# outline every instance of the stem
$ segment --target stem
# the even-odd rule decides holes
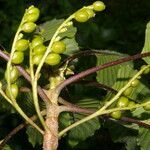
[[[107,114],[108,114],[115,111],[122,110],[128,110],[140,107],[145,106],[149,104],[150,104],[150,101],[142,104],[136,104],[135,106],[129,107],[119,108],[115,108],[107,110],[104,110],[107,108],[114,102],[118,99],[121,94],[127,89],[136,78],[142,74],[144,70],[150,67],[150,65],[148,65],[142,69],[127,83],[113,98],[109,101],[100,109],[94,113],[86,117],[79,121],[78,121],[65,129],[59,133],[59,136],[61,136],[66,132],[79,125],[82,123],[86,122],[87,121],[100,115]]]
[[[20,131],[22,129],[28,125],[28,122],[25,122],[19,125],[15,128],[7,135],[6,136],[2,141],[0,144],[0,149],[2,149],[5,145],[10,139],[10,138]],[[35,115],[30,118],[33,122],[34,121],[37,119],[37,115]],[[45,115],[46,113],[46,111],[44,110],[40,112],[42,113],[40,114]]]
[[[120,120],[124,122],[128,122],[138,124],[140,126],[142,126],[146,128],[150,128],[150,124],[147,124],[141,121],[139,121],[135,119],[126,117],[122,117]]]
[[[10,95],[11,100],[9,101],[12,101],[12,104],[14,107],[22,117],[34,127],[43,134],[43,131],[31,120],[30,119],[22,110],[18,104],[17,103],[15,98],[13,97],[11,89],[10,74],[11,73],[10,70],[12,62],[12,60],[15,50],[15,46],[17,41],[19,37],[19,34],[21,30],[21,27],[24,22],[24,16],[19,26],[14,39],[11,51],[10,57],[7,64],[8,77],[7,78],[7,84]]]
[[[120,97],[123,92],[130,86],[132,82],[136,79],[142,74],[144,70],[150,67],[150,65],[148,65],[142,69],[135,75],[134,76],[120,91],[112,98],[113,99],[109,101],[98,111],[100,112],[106,109],[107,108]]]
[[[16,65],[16,67],[20,73],[22,75],[23,75],[26,80],[31,84],[31,80],[30,76],[24,69],[24,68],[19,65]],[[49,101],[49,99],[45,93],[39,85],[38,87],[38,91],[39,95],[43,100],[44,101]],[[7,61],[9,60],[9,55],[4,53],[1,49],[0,51],[0,57],[1,57]]]
[[[44,134],[43,130],[38,127],[40,126],[38,126],[27,116],[26,115],[22,110],[18,104],[16,102],[12,103],[11,99],[8,98],[5,93],[1,90],[0,89],[0,94],[13,106],[24,119],[35,128],[42,134]]]
[[[123,56],[123,55],[118,53],[107,50],[83,50],[85,51],[81,51],[72,55],[73,56],[70,56],[63,61],[62,62],[61,64],[63,64],[67,62],[70,62],[77,58],[84,56],[86,56],[98,54],[112,55]]]
[[[19,65],[16,66],[21,75],[23,75],[26,80],[30,83],[31,83],[31,79],[29,74],[23,69],[25,68],[23,68]],[[39,95],[43,100],[44,101],[51,101],[49,99],[43,90],[39,85],[38,87],[38,91]],[[146,53],[143,53],[141,56],[141,54],[134,55],[129,57],[135,57],[136,55],[137,58],[135,59],[138,59],[144,57],[150,56],[150,52]],[[9,60],[9,56],[6,54],[1,50],[0,51],[0,57],[1,57],[7,61]],[[58,101],[62,104],[64,104],[67,105],[65,104],[70,102],[65,102],[60,99]],[[131,59],[127,60],[130,61],[131,61]],[[108,67],[110,66],[105,67],[104,69]],[[67,79],[66,81],[70,79],[71,78]],[[104,68],[100,69],[102,68],[99,69],[101,70]],[[138,55],[140,56],[138,57],[137,55]],[[75,75],[76,76],[79,74]]]
[[[59,110],[59,106],[58,106],[54,104],[50,105],[47,105],[47,111],[46,124],[49,128],[49,130],[45,131],[43,142],[43,150],[57,150],[58,144],[58,122]]]
[[[32,89],[33,93],[32,91],[33,95],[33,100],[35,108],[36,111],[40,121],[43,126],[45,130],[48,130],[48,128],[45,123],[44,119],[41,113],[38,99],[38,95],[36,94],[37,92],[37,81],[35,84],[34,81],[35,83],[34,78],[35,78],[34,74],[34,70],[33,59],[32,60],[33,56],[32,48],[30,46],[30,64],[29,62],[30,66],[30,73],[31,79]]]
[[[6,95],[2,89],[0,89],[0,93],[7,101],[8,102],[12,105],[13,105],[12,102]]]
[[[69,78],[63,82],[58,85],[56,90],[57,90],[58,93],[60,93],[63,88],[70,84],[79,80],[84,77],[93,73],[97,71],[99,71],[103,69],[107,68],[111,66],[113,66],[126,62],[133,60],[140,59],[138,58],[150,56],[150,52],[146,53],[138,54],[131,56],[130,56],[123,58],[110,62],[104,64],[96,67],[91,67],[93,68],[87,69],[87,70],[77,74]]]
[[[147,103],[139,104],[134,105],[136,106],[129,107],[119,108],[115,108],[107,110],[105,110],[101,112],[99,112],[99,110],[92,114],[86,117],[81,120],[76,122],[63,130],[59,133],[59,137],[60,137],[67,132],[73,128],[83,123],[96,117],[102,115],[111,113],[115,111],[128,110],[137,108],[145,106],[149,104],[150,104],[150,102],[145,102]]]

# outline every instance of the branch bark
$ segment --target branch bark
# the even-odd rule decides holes
[[[123,63],[130,61],[131,61],[144,57],[150,56],[150,52],[146,53],[138,54],[131,56],[130,56],[123,58],[113,61],[109,62],[99,66],[93,67],[82,72],[75,75],[74,75],[58,85],[56,90],[57,90],[58,93],[60,93],[63,88],[70,84],[79,80],[84,77],[96,72],[109,67],[117,65]]]

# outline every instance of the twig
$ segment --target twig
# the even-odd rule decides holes
[[[146,128],[150,128],[150,125],[136,119],[131,118],[127,117],[122,117],[120,120],[124,122],[132,123],[139,124],[137,125],[142,126]]]
[[[84,77],[89,75],[97,71],[99,71],[106,68],[117,65],[123,63],[134,60],[144,57],[150,56],[150,52],[146,53],[138,54],[131,56],[130,56],[123,58],[113,61],[109,62],[99,66],[93,67],[75,75],[69,78],[63,82],[58,85],[56,90],[57,90],[58,93],[60,93],[63,88],[70,84],[79,80]]]
[[[77,58],[84,56],[86,56],[98,54],[113,55],[123,56],[123,55],[118,53],[106,50],[83,50],[85,51],[81,51],[70,56],[64,60],[62,62],[60,66],[65,63],[68,62],[70,62]]]
[[[24,68],[19,65],[16,65],[17,68],[21,75],[23,75],[26,80],[30,83],[31,83],[31,79],[29,74],[24,70]],[[49,101],[49,99],[40,86],[38,86],[38,91],[39,95],[43,100],[44,101]],[[1,57],[7,61],[9,60],[9,55],[4,53],[1,49],[0,51],[0,57]]]

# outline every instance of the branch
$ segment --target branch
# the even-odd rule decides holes
[[[124,122],[133,123],[138,124],[136,125],[142,126],[146,128],[150,128],[150,125],[138,120],[131,118],[126,117],[122,117],[120,120]]]
[[[110,62],[104,64],[99,66],[93,67],[75,75],[69,78],[63,82],[58,85],[56,89],[56,90],[59,94],[63,88],[70,84],[79,80],[84,77],[89,75],[97,71],[99,71],[106,68],[117,65],[123,63],[130,61],[131,61],[144,57],[150,56],[150,52],[146,53],[138,54],[131,56],[130,56],[123,58]]]
[[[17,68],[21,75],[23,75],[26,80],[31,84],[31,78],[29,74],[24,70],[24,68],[19,65],[16,65]],[[38,86],[38,91],[39,95],[43,100],[44,101],[49,101],[49,99],[40,86]],[[0,57],[1,57],[7,61],[9,60],[9,55],[4,53],[0,48]]]
[[[76,113],[80,113],[91,114],[95,112],[95,110],[84,108],[82,108],[77,105],[70,103],[63,99],[64,98],[59,97],[59,102],[64,104],[65,105],[67,106],[61,106],[60,110],[62,111],[60,112],[67,111]]]
[[[77,53],[76,53],[62,61],[61,65],[60,66],[65,63],[68,62],[70,62],[77,58],[84,56],[86,56],[98,54],[113,55],[123,56],[121,54],[107,50],[83,50],[85,51],[81,51]]]

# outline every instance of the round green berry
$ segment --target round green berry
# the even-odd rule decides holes
[[[1,89],[3,85],[1,81],[0,82],[0,89]]]
[[[18,69],[14,66],[10,68],[10,82],[13,83],[18,79],[19,75]],[[7,81],[8,77],[8,71],[6,69],[5,74],[5,78]]]
[[[61,41],[56,41],[58,42],[54,42],[51,49],[52,51],[52,52],[60,54],[64,52],[65,52],[66,48],[66,44],[65,43]]]
[[[17,64],[19,64],[23,62],[24,58],[24,53],[22,52],[16,51],[18,52],[15,52],[12,58],[12,63]]]
[[[26,33],[32,33],[36,28],[36,24],[32,22],[26,22],[24,25],[23,23],[22,30],[23,31]]]
[[[143,107],[146,111],[149,111],[150,109],[150,103],[148,104],[147,105]],[[146,102],[150,101],[150,99],[146,99],[146,100],[143,101]]]
[[[79,22],[84,22],[88,21],[89,17],[89,15],[85,9],[81,10],[80,10],[75,13],[75,20]]]
[[[33,6],[32,6],[28,9],[27,13],[30,14],[34,14],[32,13],[36,14],[40,14],[40,10],[37,8]]]
[[[121,111],[116,111],[114,112],[113,112],[110,114],[112,118],[116,119],[120,119],[122,114],[121,115]]]
[[[148,74],[150,72],[150,68],[148,68],[144,70],[143,73],[144,74]],[[142,65],[141,68],[142,69],[146,67],[146,65]]]
[[[92,9],[88,9],[87,7],[86,11],[88,14],[89,18],[91,18],[95,16],[95,14],[93,10]]]
[[[47,57],[45,61],[45,63],[52,66],[56,65],[60,63],[61,57],[59,54],[54,53],[50,53]]]
[[[117,103],[117,107],[124,107],[128,106],[129,101],[128,98],[122,96],[122,97],[119,98]]]
[[[46,46],[42,45],[44,44],[39,44],[41,45],[36,45],[38,46],[34,47],[33,52],[35,55],[43,54],[46,50]]]
[[[138,79],[134,79],[136,80],[132,81],[131,85],[132,87],[136,87],[140,82]]]
[[[10,87],[13,98],[16,98],[18,94],[18,88],[17,84],[11,84],[11,87]],[[10,93],[7,85],[6,90],[6,95],[10,98],[11,98]]]
[[[33,13],[29,14],[26,14],[24,19],[26,23],[27,22],[36,22],[38,20],[39,16],[39,14]]]
[[[44,55],[39,54],[41,55],[35,55],[33,58],[33,64],[38,65],[40,63],[43,56]]]
[[[143,108],[148,111],[150,110],[150,104],[147,105],[143,107]]]
[[[27,50],[29,46],[29,42],[25,39],[21,39],[17,41],[15,47],[16,50],[19,51],[23,51]]]
[[[136,105],[136,103],[132,101],[131,100],[128,104],[128,107],[132,107]]]
[[[43,38],[41,36],[37,36],[32,40],[31,47],[33,48],[39,45],[43,44]]]
[[[93,3],[93,9],[96,11],[103,11],[104,10],[106,6],[105,5],[102,1],[97,1]]]
[[[128,87],[123,93],[124,96],[128,96],[132,93],[133,89],[132,87]]]

